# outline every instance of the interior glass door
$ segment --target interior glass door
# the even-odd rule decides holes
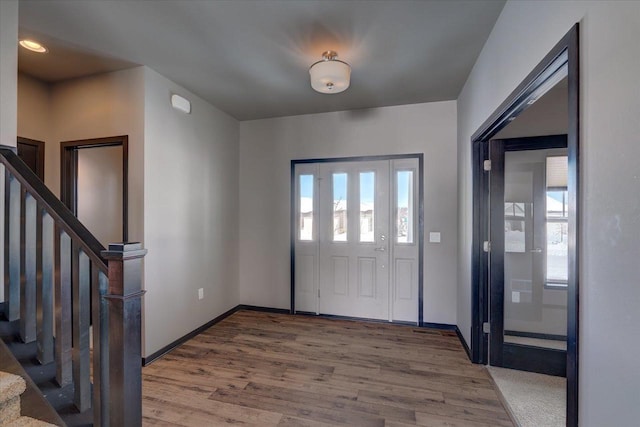
[[[568,238],[567,222],[568,216],[567,185],[567,151],[562,145],[562,138],[550,139],[542,136],[535,145],[530,137],[526,146],[516,140],[492,140],[491,151],[492,162],[491,181],[491,337],[490,357],[492,365],[562,376],[566,374]]]

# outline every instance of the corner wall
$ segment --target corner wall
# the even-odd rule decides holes
[[[0,2],[0,57],[2,60],[0,62],[0,145],[16,146],[17,118],[17,112],[16,108],[17,100],[17,85],[18,33],[18,0],[4,0]]]
[[[22,73],[18,73],[18,95],[17,104],[18,108],[17,117],[17,136],[41,141],[45,142],[45,148],[47,143],[53,136],[51,120],[51,104],[50,95],[51,89],[49,85]]]
[[[442,234],[442,243],[434,244],[425,239],[424,262],[424,322],[456,324],[456,262],[457,240],[456,217],[457,208],[456,163],[456,101],[441,102],[287,117],[240,122],[240,303],[289,309],[290,299],[290,216],[290,163],[292,159],[340,157],[416,153],[424,153],[425,233],[439,230]]]
[[[18,0],[13,0],[0,1],[0,122],[0,144],[15,147],[17,143],[17,70],[18,16]],[[0,279],[0,302],[4,302],[4,273]],[[4,272],[4,245],[0,245],[0,266]],[[0,196],[4,201],[4,172],[0,178]],[[0,209],[0,221],[4,225],[4,209]],[[0,227],[0,235],[4,243],[4,227]]]
[[[580,22],[581,86],[581,132],[580,163],[581,203],[579,207],[580,231],[580,345],[579,401],[581,426],[633,426],[640,417],[637,395],[640,373],[635,358],[640,352],[640,262],[640,153],[638,112],[640,108],[638,41],[640,37],[640,2],[545,2],[520,0],[507,3],[479,57],[458,100],[459,231],[458,326],[470,344],[471,312],[471,263],[472,215],[471,136],[509,94],[576,22]]]
[[[238,149],[239,125],[237,121],[198,97],[145,66],[144,77],[145,98],[144,128],[144,191],[144,242],[148,252],[144,262],[145,287],[147,291],[144,301],[145,344],[142,355],[149,356],[161,348],[213,319],[239,303],[237,284],[238,278]],[[169,99],[174,92],[192,101],[192,114],[185,114],[172,108]],[[198,288],[204,289],[204,300],[198,300]]]

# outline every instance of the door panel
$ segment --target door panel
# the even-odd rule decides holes
[[[543,373],[564,376],[566,371],[566,303],[557,294],[560,288],[549,289],[547,267],[549,250],[557,252],[559,247],[554,237],[550,240],[547,230],[556,230],[548,225],[563,220],[550,218],[548,207],[556,204],[549,189],[546,165],[551,156],[566,156],[566,139],[551,143],[548,138],[539,137],[539,144],[523,146],[512,140],[491,140],[490,225],[491,247],[490,259],[491,331],[490,361],[492,365]],[[562,270],[558,256],[553,256],[550,270],[556,274],[558,270]]]
[[[17,154],[42,181],[44,181],[44,156],[45,147],[44,142],[20,137],[17,137]]]
[[[319,171],[320,181],[320,275],[319,286],[320,292],[319,313],[328,314],[389,320],[389,248],[387,244],[389,231],[389,161],[322,163]]]

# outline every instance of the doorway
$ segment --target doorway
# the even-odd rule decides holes
[[[490,366],[508,368],[564,377],[566,373],[568,251],[568,202],[567,183],[568,167],[566,135],[546,136],[490,140],[491,171],[490,184],[490,323],[499,333],[490,334]]]
[[[579,150],[579,69],[578,24],[576,24],[472,136],[473,196],[472,297],[472,362],[487,364],[495,356],[504,360],[504,349],[492,342],[502,339],[504,347],[505,325],[490,319],[490,299],[494,297],[499,298],[500,290],[504,299],[504,282],[501,290],[495,286],[499,281],[491,281],[493,258],[504,256],[504,248],[496,251],[491,239],[494,226],[504,234],[505,226],[504,220],[505,200],[501,200],[503,212],[501,222],[494,224],[490,219],[489,190],[493,172],[493,163],[489,157],[489,146],[492,139],[505,137],[497,135],[520,117],[533,110],[543,96],[562,81],[566,81],[564,113],[553,117],[564,116],[567,139],[567,167],[566,214],[567,240],[566,321],[566,358],[564,363],[566,374],[566,426],[578,426],[578,305],[579,271],[578,264]],[[523,296],[519,289],[520,295],[510,295],[511,299]],[[538,133],[529,135],[548,135],[551,133]],[[518,284],[526,288],[527,283]],[[537,247],[531,247],[537,253]]]
[[[110,243],[121,241],[128,242],[128,136],[116,136],[104,138],[61,142],[61,200],[105,247]]]
[[[414,155],[292,161],[292,312],[296,312],[422,324],[422,207],[421,184],[422,154]]]
[[[22,137],[17,137],[17,154],[38,177],[43,183],[45,178],[44,174],[45,160],[45,143],[42,141],[35,140]]]

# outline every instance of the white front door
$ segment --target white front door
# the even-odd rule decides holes
[[[378,319],[389,319],[389,249],[388,245],[389,231],[389,161],[357,162],[325,163],[320,165],[320,209],[319,213],[320,241],[320,294],[319,313],[329,314]]]
[[[375,319],[418,322],[418,250],[417,227],[418,223],[417,158],[392,160],[328,162],[296,165],[295,174],[296,189],[295,284],[295,307],[297,311]]]

